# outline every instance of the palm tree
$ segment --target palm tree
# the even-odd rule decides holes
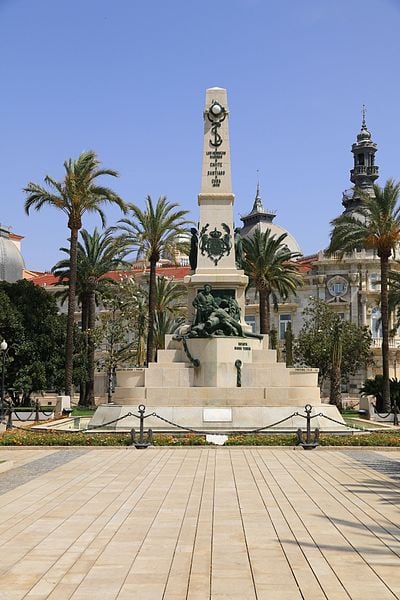
[[[155,350],[164,349],[165,345],[165,335],[174,332],[175,328],[182,322],[186,306],[184,301],[186,298],[186,291],[181,284],[175,282],[170,278],[159,276],[156,279],[156,301],[154,327],[154,340]]]
[[[175,203],[169,203],[166,197],[159,197],[156,206],[148,195],[144,211],[134,204],[127,205],[131,213],[131,218],[120,219],[118,228],[126,242],[135,250],[138,258],[142,257],[150,263],[148,322],[146,361],[148,365],[153,360],[154,352],[154,323],[156,304],[156,267],[157,263],[163,255],[174,256],[181,246],[179,239],[182,235],[187,234],[187,227],[191,222],[185,218],[189,211],[180,209],[176,210],[179,205]]]
[[[101,297],[103,291],[111,284],[116,284],[115,280],[107,274],[131,265],[120,258],[124,252],[120,239],[116,241],[109,228],[100,234],[96,227],[91,235],[86,229],[81,230],[82,241],[77,243],[77,281],[76,294],[82,308],[82,329],[87,334],[88,382],[80,398],[80,404],[89,405],[94,404],[95,343],[94,332],[96,317],[96,304]],[[68,282],[70,278],[70,260],[66,259],[58,262],[51,271],[64,282]],[[63,252],[70,254],[67,248],[60,248]],[[61,302],[65,295],[60,294]]]
[[[67,325],[66,350],[65,394],[72,396],[73,340],[73,334],[77,272],[77,251],[78,233],[82,226],[82,218],[85,213],[98,213],[104,227],[105,223],[105,216],[101,207],[105,203],[117,204],[125,213],[126,207],[122,199],[112,190],[97,183],[98,177],[108,175],[116,178],[118,174],[115,170],[99,168],[100,162],[94,151],[87,151],[80,154],[77,159],[70,159],[64,162],[65,175],[63,180],[58,182],[47,174],[44,179],[45,187],[30,181],[24,191],[27,195],[25,203],[25,210],[28,215],[31,208],[40,211],[46,204],[54,207],[66,214],[70,231],[70,270]]]
[[[270,334],[270,303],[272,298],[273,305],[277,308],[279,295],[284,301],[291,293],[295,294],[296,290],[302,283],[302,278],[297,265],[291,261],[301,255],[292,251],[285,245],[286,232],[277,237],[273,236],[268,228],[264,233],[257,229],[253,236],[243,239],[243,260],[242,267],[249,278],[248,287],[255,287],[259,294],[260,330],[261,334]]]
[[[333,228],[329,247],[326,251],[328,255],[338,252],[340,257],[359,248],[371,249],[376,252],[380,260],[380,270],[381,290],[380,294],[382,335],[382,363],[383,385],[383,410],[389,412],[391,408],[390,395],[389,366],[389,329],[388,306],[388,282],[389,260],[400,240],[400,209],[397,205],[400,189],[400,184],[389,179],[383,188],[377,185],[373,186],[374,195],[359,191],[362,202],[352,213],[344,213],[332,221]]]

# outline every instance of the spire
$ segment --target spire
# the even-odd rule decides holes
[[[367,128],[366,125],[365,114],[366,116],[366,108],[364,104],[362,106],[362,128]]]
[[[260,195],[260,186],[259,179],[257,183],[256,194],[255,199],[253,204],[252,213],[256,212],[260,212],[264,213],[266,212],[263,205],[261,196]]]

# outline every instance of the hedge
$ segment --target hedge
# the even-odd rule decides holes
[[[70,432],[40,431],[25,431],[21,430],[6,431],[0,434],[0,446],[130,446],[130,435],[126,433],[98,433],[88,434],[81,432],[74,433]],[[320,434],[320,446],[381,446],[400,447],[400,432],[387,431],[385,432],[349,435],[336,435]],[[266,435],[262,434],[243,434],[229,436],[225,446],[296,446],[296,436],[287,434]],[[194,434],[175,435],[169,434],[154,434],[154,446],[202,446],[207,445],[205,436]]]

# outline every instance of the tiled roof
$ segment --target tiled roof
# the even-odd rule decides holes
[[[310,271],[313,267],[313,264],[317,261],[318,257],[317,255],[311,255],[307,256],[304,256],[295,261],[298,266],[299,272],[302,273],[306,273]]]
[[[190,266],[168,266],[166,267],[158,267],[156,271],[158,275],[170,278],[171,277],[177,280],[182,280],[190,271]],[[146,267],[146,271],[139,269],[134,269],[127,271],[125,270],[108,272],[105,276],[106,277],[116,281],[120,281],[130,276],[139,277],[139,278],[145,274],[149,273],[149,269]],[[36,285],[43,287],[45,287],[59,284],[61,280],[50,273],[38,273],[37,275],[32,277],[32,282]]]

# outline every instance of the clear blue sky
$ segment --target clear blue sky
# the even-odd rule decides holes
[[[93,148],[105,165],[121,172],[113,186],[127,202],[142,203],[148,193],[154,198],[163,195],[184,205],[198,219],[197,196],[200,184],[204,95],[206,87],[219,86],[228,88],[233,187],[236,195],[235,220],[252,207],[259,168],[264,206],[277,210],[276,222],[293,233],[306,255],[327,246],[331,221],[341,210],[341,193],[350,186],[349,171],[353,164],[350,148],[361,126],[361,104],[367,105],[367,123],[378,146],[377,160],[381,186],[388,177],[400,178],[400,0],[221,0],[214,2],[183,0],[0,0],[0,72],[1,90],[0,108],[1,222],[25,237],[22,248],[28,268],[48,271],[59,258],[58,248],[66,243],[68,232],[64,216],[49,208],[25,216],[23,187],[30,181],[41,182],[46,173],[61,179],[63,160]],[[108,210],[108,224],[114,224],[121,215],[115,210]],[[83,225],[90,230],[100,222],[91,216]]]

